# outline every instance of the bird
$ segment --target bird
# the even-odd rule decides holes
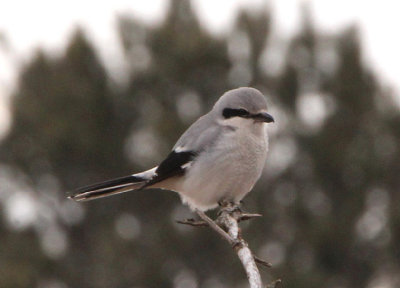
[[[240,87],[226,92],[219,98],[211,110],[193,123],[182,135],[178,140],[167,157],[157,166],[146,171],[79,188],[71,193],[69,198],[78,201],[86,201],[130,191],[157,188],[177,192],[180,196],[183,203],[189,206],[191,210],[205,211],[216,208],[221,201],[228,201],[232,203],[239,203],[251,190],[260,177],[266,161],[268,146],[268,137],[267,130],[264,124],[275,122],[273,116],[267,112],[267,103],[266,98],[259,90],[249,87]]]

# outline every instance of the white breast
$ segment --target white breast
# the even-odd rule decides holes
[[[184,178],[179,192],[184,202],[188,203],[190,207],[205,210],[213,208],[217,206],[218,201],[225,199],[236,201],[240,201],[253,187],[260,176],[264,166],[268,145],[267,137],[262,123],[255,123],[250,120],[246,120],[240,119],[245,123],[240,123],[233,129],[227,127],[216,143],[207,150],[202,152],[190,168]]]

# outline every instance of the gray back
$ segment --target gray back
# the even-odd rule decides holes
[[[190,151],[199,152],[207,148],[207,146],[212,145],[217,140],[223,129],[228,129],[218,124],[218,120],[223,118],[222,113],[223,109],[228,108],[238,109],[242,108],[247,110],[251,113],[256,113],[262,110],[267,110],[267,105],[265,97],[261,92],[256,89],[247,87],[242,87],[228,91],[222,95],[216,103],[211,111],[205,115],[201,117],[187,129],[185,133],[178,140],[173,149],[182,149],[185,151]]]

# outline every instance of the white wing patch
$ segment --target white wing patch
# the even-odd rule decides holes
[[[191,162],[188,162],[181,166],[182,169],[187,169],[191,167],[193,162],[194,161],[189,161]]]
[[[155,167],[153,168],[140,173],[134,174],[133,175],[133,176],[149,180],[151,180],[156,174],[155,172],[158,167]]]
[[[183,146],[179,146],[177,147],[173,150],[177,153],[179,153],[187,151],[187,149]]]

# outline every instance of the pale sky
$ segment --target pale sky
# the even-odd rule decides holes
[[[9,91],[13,88],[18,70],[18,66],[29,58],[34,48],[40,46],[50,52],[58,52],[64,47],[71,32],[78,24],[83,26],[98,49],[107,66],[111,71],[120,65],[122,60],[119,44],[115,33],[116,15],[122,13],[130,13],[148,23],[156,23],[161,20],[168,5],[168,0],[154,0],[150,1],[136,0],[92,1],[73,0],[65,1],[35,0],[13,0],[3,4],[0,10],[0,35],[3,31],[10,46],[4,48],[0,37],[0,135],[6,130],[9,122],[9,116],[6,108]],[[218,34],[228,32],[238,8],[244,6],[250,9],[264,9],[269,6],[273,11],[273,21],[274,31],[283,37],[288,37],[297,31],[299,20],[299,6],[305,2],[310,2],[316,26],[319,30],[334,32],[352,23],[357,23],[360,27],[366,63],[371,64],[380,77],[382,81],[400,91],[400,63],[399,59],[400,43],[398,32],[400,25],[400,18],[398,14],[400,4],[396,1],[388,0],[368,0],[274,0],[268,1],[260,0],[192,0],[201,22],[211,31]]]

